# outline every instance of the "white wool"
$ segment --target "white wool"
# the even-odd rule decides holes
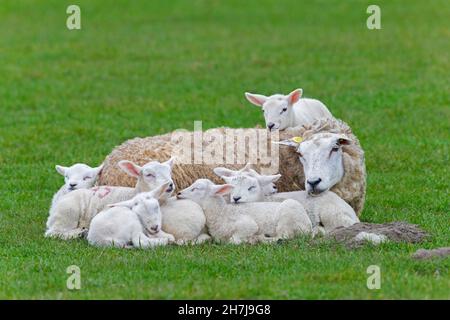
[[[287,95],[279,94],[275,94],[268,97],[260,94],[244,93],[249,102],[257,106],[262,108],[267,128],[270,130],[283,130],[287,128],[298,127],[311,124],[318,119],[332,119],[333,116],[324,104],[318,100],[314,99],[301,98],[302,94],[302,89],[297,89]]]
[[[141,193],[129,200],[111,205],[113,207],[101,212],[92,219],[87,239],[90,244],[96,246],[107,246],[149,248],[166,244],[170,241],[176,241],[173,236],[161,230],[162,222],[160,207],[157,198],[164,193],[168,186],[168,183],[150,192]]]
[[[214,240],[233,244],[263,242],[269,242],[284,238],[291,238],[299,234],[312,234],[312,229],[311,222],[304,209],[298,202],[291,200],[287,200],[280,203],[272,202],[263,203],[233,204],[227,204],[223,196],[229,193],[232,189],[232,185],[216,185],[208,179],[199,179],[193,184],[179,193],[178,197],[184,199],[190,199],[198,203],[202,208],[206,217],[206,221],[209,232]]]
[[[381,243],[388,241],[388,239],[385,235],[372,233],[364,232],[365,231],[358,233],[354,238],[355,241],[366,241],[371,243],[375,245],[379,245]]]

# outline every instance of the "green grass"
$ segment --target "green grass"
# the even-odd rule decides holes
[[[0,258],[0,298],[66,299],[111,298],[361,298],[365,299],[394,298],[450,298],[449,259],[416,262],[409,256],[420,247],[431,248],[450,245],[449,179],[450,103],[449,94],[450,4],[447,0],[377,1],[382,10],[382,30],[372,32],[366,28],[366,8],[372,1],[237,1],[97,1],[78,0],[82,13],[82,31],[68,31],[65,26],[66,8],[72,1],[33,1],[1,0],[0,7]],[[264,93],[287,92],[301,86],[306,96],[315,97],[326,103],[334,114],[351,125],[365,149],[368,174],[367,202],[361,219],[371,222],[406,221],[418,224],[432,235],[424,245],[388,244],[351,251],[331,243],[313,244],[299,238],[279,245],[167,247],[149,251],[135,250],[95,249],[82,240],[67,242],[45,239],[43,235],[51,196],[63,182],[53,165],[80,162],[98,165],[115,145],[135,136],[150,136],[178,128],[192,129],[194,120],[202,120],[204,128],[220,126],[249,127],[263,123],[260,111],[245,101],[243,94],[246,90]],[[66,290],[66,268],[73,264],[81,267],[82,289],[77,291]],[[380,290],[368,290],[366,268],[373,263],[381,267],[382,285]]]

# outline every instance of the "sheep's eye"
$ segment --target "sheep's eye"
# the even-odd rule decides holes
[[[191,192],[195,192],[193,191],[197,190],[197,188],[193,188],[192,187]]]
[[[248,191],[250,191],[254,189],[255,187],[256,189],[256,186],[252,186],[248,188]]]
[[[145,175],[148,177],[152,177],[152,178],[156,177],[152,174],[150,173]]]
[[[138,205],[137,201],[134,205],[134,206],[138,206]]]
[[[333,152],[337,152],[339,149],[339,147],[334,147],[330,150]]]
[[[82,179],[85,181],[89,179],[91,179],[91,177],[90,176],[86,176]]]
[[[287,111],[287,107],[285,107],[285,109],[284,107],[280,113],[281,114]]]

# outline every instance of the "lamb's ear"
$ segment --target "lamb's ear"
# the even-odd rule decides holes
[[[171,157],[170,159],[163,163],[169,165],[172,169],[175,161],[175,157]]]
[[[119,203],[109,204],[108,206],[109,208],[116,207],[125,207],[131,209],[133,207],[134,201],[130,200],[125,200],[127,201],[117,202]]]
[[[61,165],[56,165],[55,168],[58,173],[63,176],[65,176],[66,171],[68,168],[69,167],[59,166]]]
[[[165,183],[156,188],[151,191],[150,192],[150,196],[156,199],[159,199],[164,195],[170,184],[169,180],[168,182]]]
[[[347,136],[343,135],[340,135],[337,140],[336,143],[340,146],[344,145],[348,145],[352,143],[351,138],[350,140]]]
[[[293,91],[288,95],[287,96],[288,103],[291,105],[296,104],[294,103],[298,102],[302,95],[302,89],[297,89]]]
[[[223,196],[228,194],[232,191],[233,187],[233,186],[229,184],[225,184],[223,185],[216,185],[212,187],[212,190],[214,195]]]
[[[246,92],[245,95],[248,101],[257,106],[262,107],[262,106],[266,101],[269,98],[265,96],[258,94],[254,94]]]
[[[225,177],[231,177],[237,174],[237,172],[223,167],[217,167],[213,169],[213,170],[215,174],[222,178]]]
[[[257,178],[259,182],[262,186],[266,185],[270,183],[274,183],[280,179],[281,178],[281,174],[275,174],[277,175],[273,175],[261,176]]]
[[[126,160],[123,160],[119,162],[118,165],[121,169],[129,175],[133,177],[137,178],[140,176],[142,169],[141,167],[137,165],[130,161]]]
[[[92,169],[93,172],[95,176],[99,176],[104,166],[104,164],[101,165]]]

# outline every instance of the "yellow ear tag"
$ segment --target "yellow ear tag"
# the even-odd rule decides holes
[[[291,138],[292,142],[293,140],[294,142],[299,144],[300,143],[304,140],[303,139],[302,137],[297,137],[299,136]]]

